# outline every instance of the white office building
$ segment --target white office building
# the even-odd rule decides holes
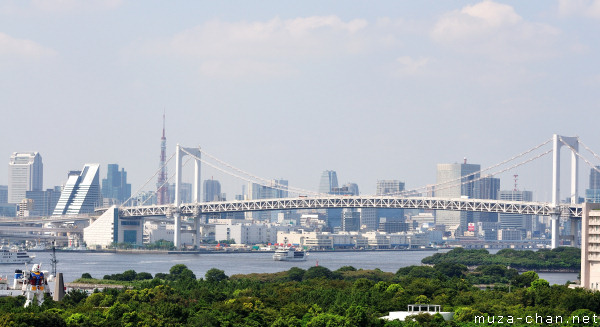
[[[26,191],[43,191],[43,165],[41,155],[37,152],[15,152],[10,156],[8,175],[8,203],[19,203],[26,198]]]
[[[100,164],[85,164],[82,171],[73,171],[69,172],[68,179],[61,193],[60,197],[53,213],[53,216],[68,215],[75,215],[83,213],[93,213],[96,207],[102,205],[102,198],[100,188],[99,170]]]

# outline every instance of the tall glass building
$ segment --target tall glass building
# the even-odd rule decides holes
[[[600,203],[600,173],[596,169],[600,170],[600,166],[596,166],[595,168],[590,169],[589,186],[588,190],[586,188],[585,202]]]
[[[19,203],[26,198],[26,191],[43,191],[43,165],[41,155],[37,152],[15,152],[10,156],[8,175],[8,203]]]
[[[441,164],[437,164],[437,181],[436,188],[434,192],[435,197],[454,198],[459,198],[463,197],[476,198],[479,196],[479,183],[475,181],[478,180],[480,176],[479,172],[481,169],[479,164],[467,164],[465,159],[465,163]],[[446,230],[456,230],[460,228],[466,231],[467,223],[473,222],[474,212],[438,210],[436,213],[436,225],[444,225]]]
[[[107,169],[107,178],[102,180],[102,196],[106,199],[115,199],[119,203],[123,203],[130,198],[131,194],[131,184],[127,184],[127,173],[123,167],[120,171],[118,164],[108,164]]]
[[[319,193],[326,194],[331,194],[332,189],[334,188],[338,188],[338,181],[336,171],[328,170],[327,170],[322,173],[320,180],[319,187]]]

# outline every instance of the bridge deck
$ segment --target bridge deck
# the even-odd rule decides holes
[[[453,199],[429,197],[362,196],[331,196],[333,197],[263,199],[255,200],[231,201],[181,204],[178,209],[173,205],[157,205],[133,207],[123,207],[119,209],[121,217],[132,217],[170,215],[177,211],[183,215],[194,215],[212,213],[219,213],[253,211],[312,209],[345,208],[396,208],[486,212],[508,213],[532,215],[548,215],[556,213],[580,219],[582,215],[582,205],[565,204],[555,207],[550,203],[494,200],[457,198]]]

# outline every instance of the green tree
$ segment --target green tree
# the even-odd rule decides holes
[[[319,278],[330,279],[332,276],[332,271],[325,267],[321,266],[313,266],[308,269],[305,273],[303,277],[306,280],[310,279]]]
[[[206,272],[205,277],[205,281],[213,283],[222,281],[228,279],[228,277],[224,272],[223,270],[220,270],[216,268],[212,268]]]

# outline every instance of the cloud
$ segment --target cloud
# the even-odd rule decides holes
[[[44,57],[53,56],[58,53],[52,49],[40,45],[33,41],[24,39],[17,39],[3,33],[0,33],[0,56],[7,55],[12,56],[32,58],[40,58]]]
[[[369,49],[370,41],[366,36],[368,23],[361,19],[345,21],[336,16],[311,16],[284,20],[277,17],[266,21],[242,22],[227,22],[219,20],[212,20],[164,39],[145,41],[134,45],[125,52],[130,55],[144,54],[173,56],[199,62],[201,72],[216,76],[221,70],[226,75],[231,75],[232,66],[238,71],[233,75],[254,74],[277,75],[277,71],[284,74],[297,71],[293,66],[299,61],[361,53]]]
[[[558,12],[562,16],[580,16],[598,19],[600,19],[600,0],[559,0]]]
[[[423,69],[429,62],[429,58],[424,58],[414,59],[409,56],[404,56],[397,58],[397,62],[400,66],[399,72],[404,75],[413,75],[417,73]]]
[[[559,52],[557,42],[561,33],[558,29],[546,24],[525,21],[511,6],[490,1],[484,1],[480,3],[447,13],[438,20],[430,33],[434,41],[464,53],[472,53],[486,56],[498,61],[508,62],[521,61],[527,61],[556,56]]]
[[[51,13],[54,14],[74,14],[84,12],[94,12],[114,9],[122,5],[122,0],[87,0],[83,1],[77,0],[32,0],[28,1],[22,0],[17,1],[13,0],[8,0],[0,4],[0,13],[25,16],[31,15],[32,13],[45,14]]]

